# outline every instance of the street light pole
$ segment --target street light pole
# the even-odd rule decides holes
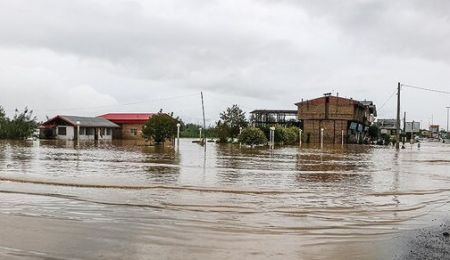
[[[76,121],[77,129],[77,137],[76,135],[77,141],[77,146],[79,146],[80,131],[80,121]]]

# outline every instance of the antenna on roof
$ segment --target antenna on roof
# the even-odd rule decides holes
[[[322,94],[327,97],[327,96],[331,96],[332,93],[330,92]]]

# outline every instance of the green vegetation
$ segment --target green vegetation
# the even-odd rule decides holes
[[[293,145],[298,143],[299,141],[299,128],[294,126],[290,127],[285,129],[286,135],[286,137],[285,144],[289,145]]]
[[[379,127],[375,124],[373,124],[369,127],[368,132],[368,134],[371,139],[373,140],[377,140],[380,136],[380,131]]]
[[[242,130],[242,132],[239,136],[239,142],[240,142],[247,145],[252,145],[250,146],[265,144],[267,143],[267,139],[264,133],[261,129],[252,127],[250,127]]]
[[[0,105],[0,139],[24,139],[32,136],[33,132],[36,130],[37,126],[36,118],[33,114],[33,111],[26,108],[20,113],[16,108],[15,114],[13,118],[8,118],[5,113],[4,109]]]
[[[234,105],[228,108],[220,114],[220,119],[216,127],[216,133],[218,138],[219,136],[219,141],[223,142],[227,142],[229,138],[236,138],[239,134],[241,126],[243,128],[248,127],[248,122],[245,116],[245,112],[240,109],[238,105]]]
[[[144,137],[153,139],[157,144],[164,143],[165,140],[175,137],[177,130],[177,125],[178,121],[171,116],[167,114],[163,113],[159,113],[153,116],[152,116],[150,120],[145,124],[142,131]]]
[[[223,123],[220,121],[219,120],[215,129],[215,133],[218,139],[219,139],[218,142],[221,143],[227,143],[229,139],[230,133],[230,129],[228,125]]]
[[[195,138],[199,137],[199,130],[201,127],[202,126],[195,124],[189,123],[185,125],[182,124],[181,127],[180,133],[180,137],[187,138]]]
[[[199,138],[200,130],[198,129],[203,128],[203,127],[197,124],[189,123],[185,125],[182,122],[181,124],[180,137],[185,138]],[[203,129],[202,130],[202,136],[204,136],[208,138],[211,138],[216,137],[215,130],[215,128],[207,127],[209,128]]]

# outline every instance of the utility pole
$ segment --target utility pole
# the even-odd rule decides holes
[[[448,134],[448,111],[450,108],[450,107],[446,107],[447,109],[447,136]]]
[[[404,124],[403,127],[403,131],[405,134],[406,130],[406,112],[404,112],[403,123]]]
[[[204,101],[203,97],[203,93],[201,91],[202,110],[203,116],[203,130],[204,128],[206,133],[206,127],[205,116]],[[203,139],[199,140],[203,142]],[[206,134],[205,137],[206,139]],[[200,131],[201,133],[201,130]]]
[[[397,112],[396,129],[396,149],[399,150],[400,148],[400,98],[401,84],[402,83],[398,82],[397,95]]]
[[[450,107],[446,107],[447,111],[447,136],[449,132],[449,111]]]

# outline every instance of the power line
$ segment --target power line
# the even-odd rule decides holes
[[[450,94],[450,92],[449,91],[437,90],[429,88],[427,88],[411,85],[405,84],[401,84],[401,86],[417,89],[424,90],[428,91],[433,92],[444,94]]]
[[[396,89],[383,104],[383,105],[378,108],[379,111],[386,105],[395,94],[397,91]]]
[[[187,97],[193,96],[199,94],[189,94],[191,95],[176,96],[160,98],[149,99],[138,101],[127,103],[122,103],[111,105],[100,106],[82,107],[63,108],[53,109],[46,109],[46,111],[56,111],[65,110],[63,111],[78,110],[92,109],[101,108],[107,108],[121,106],[125,106],[139,104],[148,102],[165,100],[182,98]]]

